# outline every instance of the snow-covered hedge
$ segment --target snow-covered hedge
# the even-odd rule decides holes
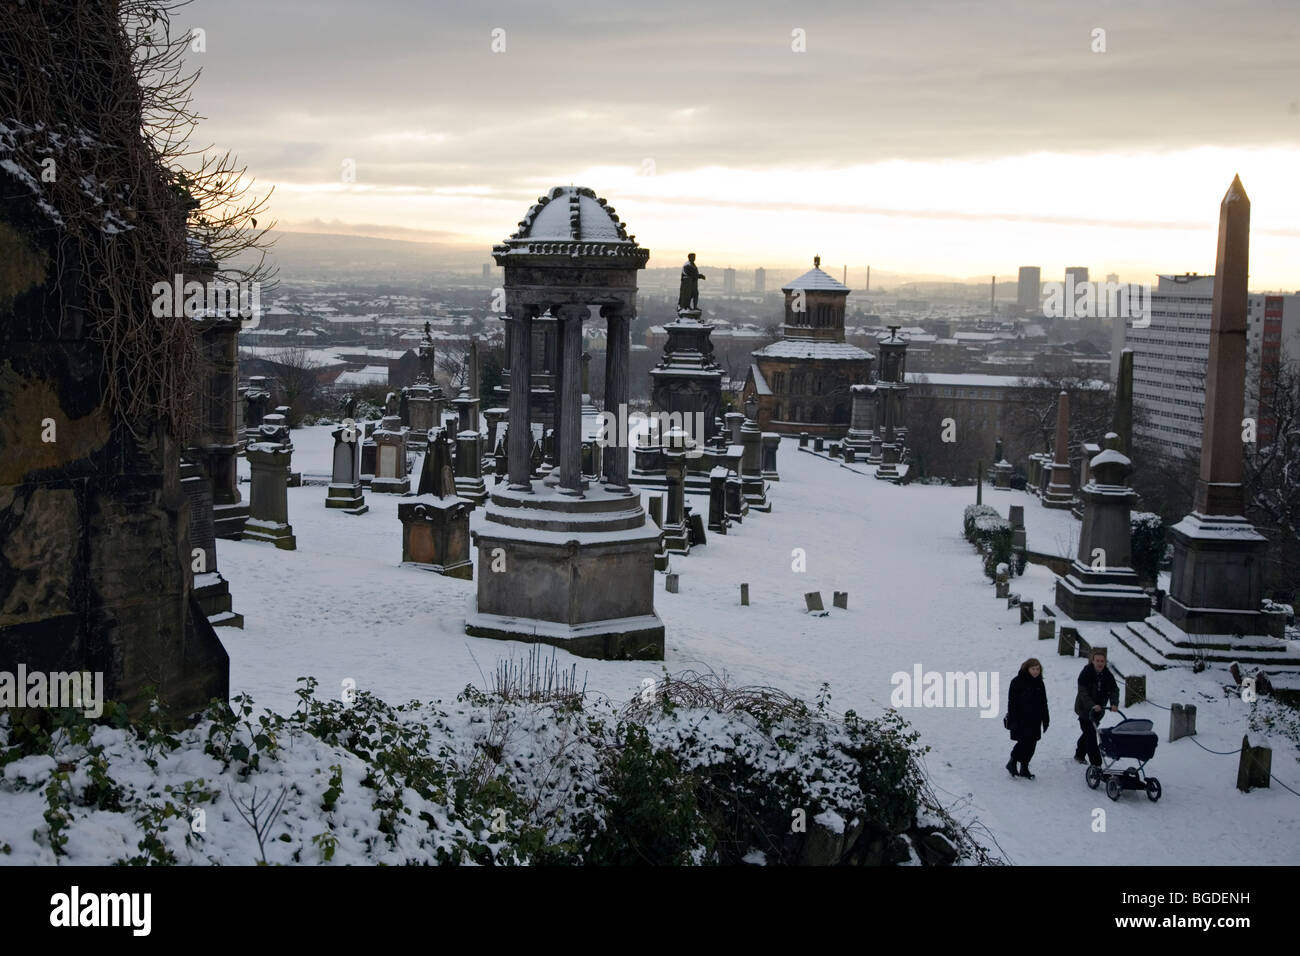
[[[1006,564],[1015,570],[1015,574],[1023,574],[1026,562],[1025,555],[1012,553],[1013,528],[1009,521],[1001,516],[993,506],[980,504],[966,506],[963,516],[964,536],[983,554],[985,574],[991,579],[996,579],[998,565]]]
[[[255,712],[246,696],[213,708],[196,724],[173,732],[158,724],[131,726],[111,704],[97,723],[72,714],[29,711],[0,717],[0,853],[13,863],[354,864],[448,863],[505,864],[948,862],[985,856],[929,795],[917,761],[925,749],[894,710],[872,720],[826,712],[824,698],[815,709],[769,689],[738,689],[698,704],[699,686],[666,677],[625,709],[579,694],[548,701],[512,699],[467,688],[449,708],[416,702],[396,707],[361,691],[351,703],[314,697],[315,681],[303,678],[299,706],[290,716]]]

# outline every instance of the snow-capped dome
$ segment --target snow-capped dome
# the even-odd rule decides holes
[[[802,290],[809,291],[825,291],[849,293],[851,289],[820,269],[820,256],[814,258],[814,268],[782,287],[782,291]]]
[[[549,241],[628,241],[629,237],[624,226],[605,199],[597,197],[594,191],[586,187],[556,186],[545,196],[540,197],[520,223],[520,229],[510,238]]]

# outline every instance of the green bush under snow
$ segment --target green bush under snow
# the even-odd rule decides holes
[[[714,676],[665,678],[621,709],[581,692],[523,696],[466,689],[452,705],[392,705],[361,691],[352,702],[318,699],[314,680],[303,678],[299,705],[292,714],[256,713],[246,696],[212,708],[195,724],[173,731],[158,723],[127,724],[123,710],[110,705],[96,723],[69,712],[14,711],[0,717],[0,854],[20,863],[132,864],[191,863],[705,864],[823,862],[936,862],[933,846],[950,847],[960,859],[985,860],[984,853],[929,795],[917,760],[926,750],[893,710],[875,719],[829,714],[825,689],[815,708],[768,688],[729,688]]]

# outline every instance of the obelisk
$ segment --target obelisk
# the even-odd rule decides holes
[[[1170,590],[1164,601],[1163,615],[1188,634],[1258,635],[1277,630],[1275,616],[1261,613],[1262,591],[1261,573],[1266,541],[1244,517],[1242,425],[1246,364],[1247,294],[1250,202],[1236,176],[1221,204],[1208,359],[1200,469],[1192,512],[1169,530],[1174,550]]]
[[[1069,413],[1069,395],[1064,390],[1059,393],[1055,445],[1051,470],[1051,478],[1042,499],[1043,507],[1055,509],[1068,509],[1073,506],[1074,498],[1071,488],[1071,478],[1069,460],[1068,431]]]
[[[1132,457],[1133,386],[1133,362],[1134,352],[1126,347],[1121,353],[1115,388],[1115,404],[1112,429],[1119,437],[1118,450],[1123,454]]]

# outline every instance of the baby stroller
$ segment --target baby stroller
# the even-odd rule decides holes
[[[1121,721],[1116,726],[1099,729],[1099,742],[1101,753],[1107,762],[1102,766],[1090,766],[1086,772],[1086,780],[1089,787],[1096,790],[1104,780],[1107,797],[1116,801],[1123,790],[1145,790],[1148,799],[1154,802],[1159,800],[1162,794],[1161,784],[1157,778],[1145,776],[1144,770],[1146,763],[1153,757],[1159,737],[1153,730],[1152,720],[1146,719],[1129,719],[1120,711]],[[1118,761],[1127,759],[1139,762],[1137,767],[1114,769]]]

